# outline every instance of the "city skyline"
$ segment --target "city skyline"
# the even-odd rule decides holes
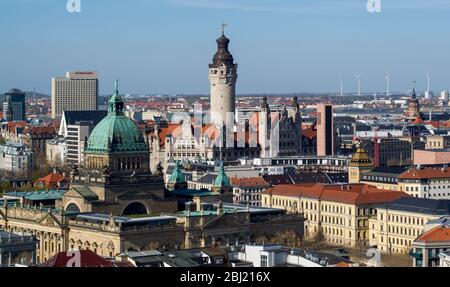
[[[431,89],[438,92],[449,88],[445,67],[450,63],[446,53],[450,46],[450,40],[443,38],[448,21],[443,16],[450,8],[450,4],[443,1],[427,1],[426,6],[417,1],[391,1],[383,4],[381,13],[367,13],[365,1],[348,0],[339,7],[330,1],[296,3],[292,1],[283,1],[283,6],[270,0],[254,2],[250,1],[201,1],[161,0],[149,2],[138,0],[131,5],[118,1],[82,1],[81,13],[67,13],[64,1],[57,5],[46,0],[36,3],[27,0],[15,1],[5,0],[0,5],[0,21],[4,44],[0,60],[7,69],[0,71],[0,91],[5,92],[12,88],[28,91],[35,90],[50,94],[50,78],[72,70],[99,71],[99,94],[109,94],[112,89],[110,83],[119,76],[124,93],[177,94],[208,94],[207,66],[215,51],[215,39],[220,36],[220,24],[226,22],[228,26],[225,33],[231,39],[230,50],[239,66],[239,77],[236,93],[291,93],[310,92],[339,93],[342,73],[344,93],[357,93],[356,73],[361,75],[362,94],[385,91],[385,74],[390,74],[390,92],[407,92],[415,79],[417,90],[424,91],[427,86],[426,74],[431,74]]]

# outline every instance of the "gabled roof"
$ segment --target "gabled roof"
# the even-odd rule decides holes
[[[65,180],[67,180],[64,176],[63,174],[58,173],[54,173],[52,172],[46,176],[38,179],[34,182],[37,183],[42,183],[46,186],[49,186],[57,184]]]

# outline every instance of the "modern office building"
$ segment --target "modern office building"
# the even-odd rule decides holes
[[[64,111],[81,110],[97,110],[98,86],[98,76],[96,72],[83,72],[76,71],[72,72],[67,72],[65,77],[58,77],[52,78],[52,118],[60,118]]]
[[[3,119],[8,122],[13,121],[26,121],[25,98],[25,93],[18,89],[11,89],[9,92],[5,93],[5,96],[3,104]]]
[[[317,109],[317,156],[334,156],[334,131],[333,110],[333,106],[330,104],[318,104]]]
[[[107,115],[107,111],[101,110],[97,110],[95,111],[64,111],[63,114],[59,131],[59,135],[65,138],[66,152],[67,152],[64,157],[66,162],[81,164],[84,160],[83,151],[85,143],[91,132],[98,123]]]

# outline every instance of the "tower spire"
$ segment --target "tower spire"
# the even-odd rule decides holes
[[[228,25],[227,24],[223,22],[221,25],[221,31],[222,35],[224,35],[225,29]]]

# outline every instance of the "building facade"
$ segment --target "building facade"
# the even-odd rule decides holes
[[[413,241],[423,233],[425,225],[428,221],[436,219],[449,214],[450,206],[448,200],[438,200],[410,197],[405,197],[377,207],[377,214],[369,220],[370,230],[370,245],[375,246],[383,253],[397,253],[408,254],[412,247]]]
[[[392,201],[408,195],[402,192],[381,190],[374,187],[361,184],[342,185],[308,184],[300,184],[298,185],[279,185],[269,189],[263,193],[262,202],[262,207],[282,208],[290,212],[302,212],[307,220],[305,230],[305,237],[312,239],[323,240],[328,243],[333,245],[354,247],[357,246],[369,246],[369,219],[377,213],[376,204]]]
[[[446,167],[434,167],[420,168],[413,167],[399,175],[398,182],[399,190],[407,193],[415,197],[435,199],[450,199],[450,169]]]
[[[87,140],[90,134],[97,124],[107,115],[107,111],[99,110],[93,111],[64,111],[62,117],[60,127],[58,132],[59,136],[64,137],[66,146],[67,153],[65,155],[65,162],[70,163],[82,164],[84,161],[84,149]]]
[[[13,121],[26,121],[25,97],[25,93],[20,90],[16,89],[11,89],[9,92],[5,93],[5,96],[3,104],[3,119],[8,122]]]
[[[318,104],[317,107],[317,156],[334,156],[334,136],[335,132],[334,130],[333,107],[331,104]]]
[[[264,179],[260,177],[248,178],[236,178],[231,178],[231,183],[233,190],[233,202],[237,204],[255,206],[261,206],[262,193],[266,191],[270,186]]]
[[[31,171],[33,167],[33,154],[32,150],[28,148],[23,143],[16,143],[8,142],[0,146],[0,170],[10,172],[15,174],[28,175]]]
[[[73,71],[66,73],[66,77],[58,77],[52,78],[51,86],[52,108],[52,118],[60,118],[64,111],[79,110],[97,110],[98,90],[98,77],[96,72],[87,72]]]

